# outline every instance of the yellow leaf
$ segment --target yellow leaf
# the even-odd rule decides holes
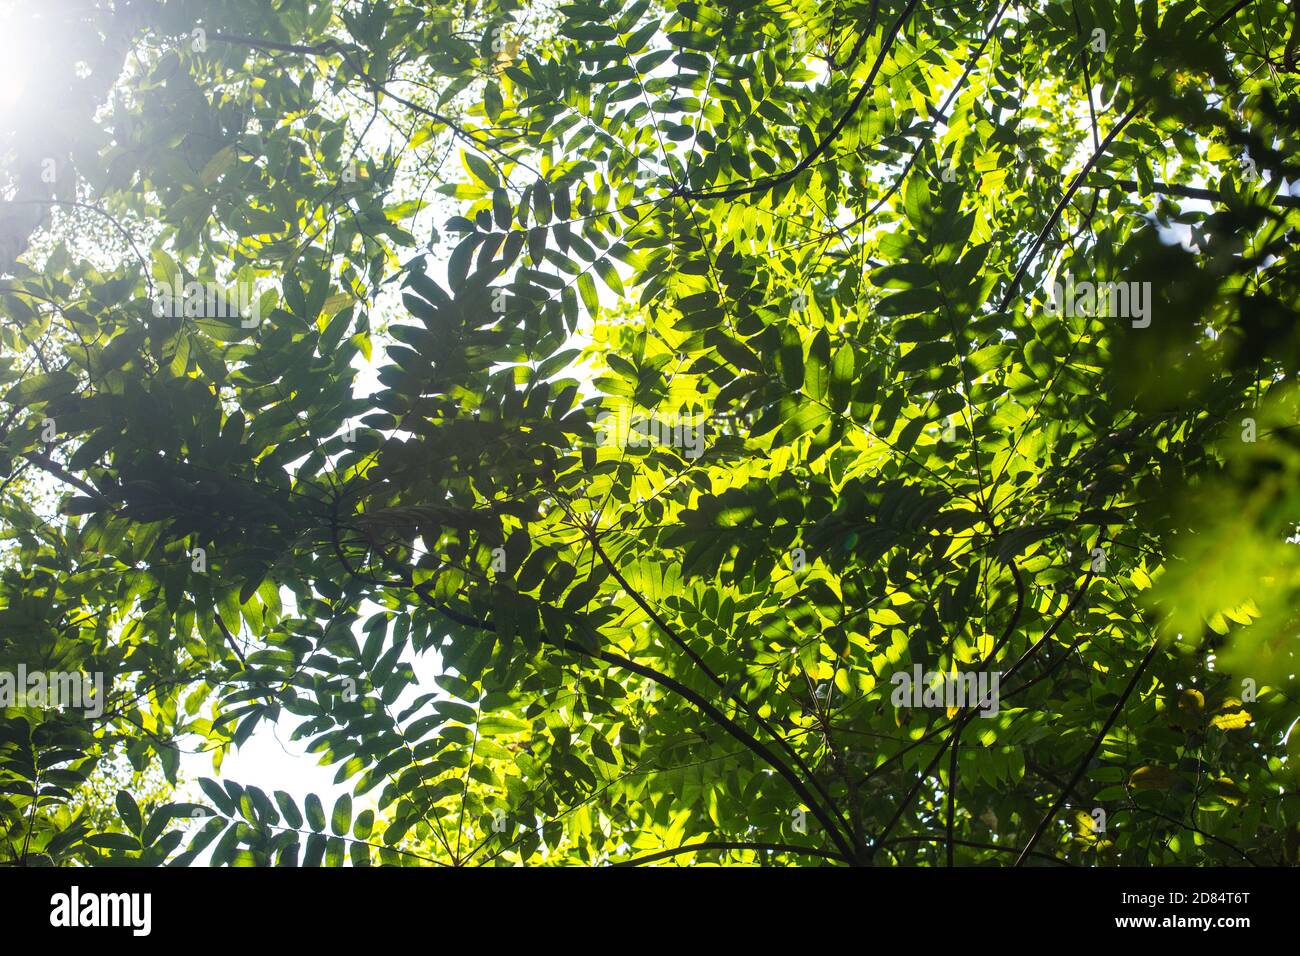
[[[1076,831],[1079,836],[1091,840],[1095,840],[1097,823],[1096,819],[1089,813],[1080,809],[1075,815],[1076,827]]]
[[[1232,713],[1215,715],[1210,722],[1212,726],[1224,731],[1245,729],[1252,719],[1249,713],[1243,710]]]
[[[1224,609],[1223,614],[1229,619],[1236,623],[1243,625],[1247,625],[1251,624],[1253,619],[1246,604],[1237,607],[1228,609]]]
[[[425,124],[418,129],[412,137],[408,145],[411,148],[415,148],[430,140],[433,136],[433,129],[431,124]]]
[[[834,682],[837,689],[843,694],[847,695],[852,692],[852,685],[850,684],[848,672],[844,669],[836,670]]]

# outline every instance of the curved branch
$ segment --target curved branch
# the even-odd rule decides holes
[[[698,190],[682,190],[676,194],[691,199],[729,199],[762,190],[769,190],[790,180],[808,168],[835,140],[855,114],[872,88],[876,77],[897,35],[915,10],[919,0],[909,0],[908,4],[889,30],[882,43],[880,51],[869,73],[851,102],[829,133],[799,162],[791,169],[759,181],[737,186]]]
[[[799,853],[837,861],[846,862],[843,856],[829,851],[786,843],[749,843],[734,841],[709,841],[658,851],[635,859],[617,862],[610,865],[618,867],[638,866],[682,854],[710,850],[770,850],[778,852]]]
[[[59,463],[44,453],[36,452],[27,452],[22,457],[36,465],[51,475],[79,490],[94,500],[106,505],[112,503],[105,495],[85,481],[70,472]]]
[[[1157,810],[1134,804],[1130,806],[1121,807],[1112,812],[1112,816],[1127,812],[1134,813],[1145,813],[1166,821],[1205,838],[1230,850],[1240,856],[1252,867],[1260,867],[1260,863],[1239,847],[1225,839],[1198,827],[1193,824]]]
[[[601,546],[597,537],[592,533],[590,540],[594,551],[620,586],[650,618],[726,696],[734,702],[766,732],[772,737],[798,767],[824,800],[827,810],[835,812],[846,833],[851,833],[852,829],[848,822],[837,809],[829,794],[793,747],[763,719],[754,706],[734,691],[663,619],[645,599],[629,584]]]
[[[885,846],[899,843],[912,842],[938,842],[946,838],[941,835],[906,835],[893,838],[885,842]],[[1005,853],[1018,851],[1013,847],[1001,846],[994,844],[963,840],[955,840],[956,845]],[[1062,866],[1074,866],[1067,861],[1046,853],[1036,851],[1032,855],[1037,858],[1048,860]]]
[[[1112,183],[1088,186],[1092,189],[1100,190],[1114,187],[1137,193],[1148,192],[1225,204],[1229,201],[1222,193],[1208,189],[1176,184],[1156,183],[1146,186],[1131,180],[1117,180]],[[1288,208],[1300,208],[1300,196],[1277,194],[1269,200],[1270,205]]]
[[[1081,170],[1075,175],[1062,198],[1057,204],[1015,273],[998,307],[998,313],[1003,312],[1016,293],[1024,276],[1046,240],[1047,235],[1054,227],[1085,179],[1115,139],[1146,105],[1145,100],[1138,100],[1113,126],[1093,152]],[[1214,21],[1200,37],[1206,39],[1254,0],[1239,0],[1232,7]]]
[[[1080,761],[1073,774],[1060,796],[1040,821],[1033,834],[1017,859],[1015,866],[1022,865],[1081,779],[1091,761],[1123,709],[1141,677],[1159,649],[1160,643],[1156,638],[1132,675],[1128,684],[1086,753]]]
[[[710,719],[771,767],[786,780],[825,829],[846,859],[856,859],[855,849],[840,831],[835,821],[820,804],[797,774],[764,745],[700,694],[656,669],[608,651],[593,651],[571,640],[563,639],[556,642],[557,646],[631,672],[662,685],[690,703],[704,716]],[[493,623],[476,619],[453,610],[431,595],[425,586],[408,583],[424,602],[455,623],[494,633],[497,629]]]
[[[410,110],[445,126],[457,137],[470,143],[480,149],[490,149],[512,162],[516,161],[498,147],[477,138],[451,117],[421,105],[392,91],[383,83],[373,77],[351,58],[346,48],[340,42],[330,39],[314,45],[286,43],[214,31],[209,37],[214,40],[268,52],[288,52],[314,56],[338,55],[372,93],[388,97]]]
[[[595,658],[663,685],[691,703],[702,715],[707,716],[772,767],[808,805],[809,810],[820,822],[846,859],[857,859],[858,855],[834,821],[818,802],[801,779],[768,748],[701,695],[667,675],[617,654],[607,651],[592,651],[575,642],[565,639],[559,646],[586,656]]]
[[[218,628],[221,632],[226,641],[243,666],[247,669],[247,662],[245,656],[239,647],[235,638],[223,621],[219,614],[214,612],[213,618]]]

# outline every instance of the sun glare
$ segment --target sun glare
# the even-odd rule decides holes
[[[6,119],[11,118],[23,102],[32,85],[32,74],[40,56],[38,33],[29,6],[17,3],[0,3],[0,116]]]

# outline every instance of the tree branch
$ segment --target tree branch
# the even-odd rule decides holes
[[[37,452],[28,452],[22,456],[51,475],[81,491],[89,497],[103,504],[111,504],[110,500],[101,492],[82,479],[70,472],[59,463],[43,453]]]
[[[792,746],[764,720],[753,705],[734,691],[663,619],[645,599],[627,581],[602,547],[594,533],[588,536],[595,552],[620,586],[650,618],[726,696],[734,702],[767,733],[771,736],[795,763],[824,800],[827,810],[836,812],[845,833],[852,833],[852,828],[839,812],[829,794]]]
[[[1146,654],[1135,670],[1128,684],[1083,758],[1079,763],[1061,795],[1043,817],[1016,862],[1016,866],[1021,866],[1081,779],[1091,761],[1123,709],[1145,670],[1155,655],[1159,647],[1159,639],[1153,641]]]
[[[834,141],[852,118],[871,89],[875,79],[897,35],[915,10],[919,0],[909,0],[908,4],[889,30],[882,43],[881,49],[869,73],[845,111],[828,134],[799,162],[789,170],[746,185],[698,190],[683,190],[677,194],[689,199],[729,199],[763,190],[769,190],[790,180],[809,167]]]
[[[787,781],[809,808],[839,848],[845,859],[856,859],[855,849],[840,830],[835,821],[820,804],[798,776],[769,749],[702,696],[671,677],[653,668],[608,651],[593,651],[571,640],[561,638],[557,646],[631,672],[662,685],[694,705],[699,712],[710,719],[765,762]],[[408,583],[426,603],[456,623],[491,632],[497,631],[495,625],[453,611],[435,598],[423,586]]]
[[[1229,200],[1221,193],[1213,190],[1176,184],[1154,183],[1147,187],[1131,180],[1117,180],[1113,183],[1096,185],[1088,187],[1099,190],[1115,187],[1138,193],[1149,192],[1165,195],[1171,195],[1226,204]],[[1289,208],[1300,208],[1300,196],[1277,194],[1270,199],[1271,205]]]
[[[1088,175],[1118,135],[1138,114],[1146,104],[1144,100],[1138,100],[1113,126],[1091,155],[1081,170],[1075,175],[1062,198],[1057,204],[1015,273],[999,305],[998,312],[1003,312],[1016,293],[1025,274],[1045,242],[1048,234],[1055,226],[1065,209]],[[1240,0],[1218,18],[1202,35],[1202,39],[1207,38],[1254,0]]]
[[[964,840],[955,840],[956,845],[1005,853],[1013,853],[1017,852],[1014,847]],[[946,838],[941,835],[906,835],[889,839],[884,845],[909,842],[938,842]],[[1067,861],[1043,852],[1033,852],[1033,856],[1050,861],[1062,866],[1070,866],[1074,865]]]
[[[607,651],[592,651],[566,638],[560,646],[586,656],[598,659],[661,684],[693,704],[697,710],[711,719],[767,763],[788,782],[798,795],[808,804],[809,810],[820,822],[847,860],[857,860],[859,856],[852,845],[797,775],[768,748],[701,695],[667,675],[617,654]]]
[[[243,666],[247,669],[247,662],[245,656],[239,647],[233,635],[225,624],[218,613],[214,612],[213,617],[216,624],[228,644]]]
[[[749,843],[733,841],[709,841],[658,851],[632,860],[622,861],[611,865],[619,867],[638,866],[682,854],[710,850],[769,850],[778,852],[799,853],[837,861],[846,862],[843,856],[829,851],[786,843]]]
[[[410,110],[446,126],[453,134],[480,149],[488,149],[513,162],[513,158],[493,144],[482,141],[449,116],[423,106],[396,93],[370,75],[359,65],[353,61],[345,47],[336,40],[327,40],[315,45],[284,43],[239,35],[215,32],[210,35],[211,39],[268,52],[291,52],[305,55],[322,56],[337,54],[371,92],[388,97]]]

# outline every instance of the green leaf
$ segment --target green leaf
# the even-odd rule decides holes
[[[903,316],[938,310],[943,303],[938,291],[932,288],[915,288],[896,293],[881,300],[878,307],[879,314],[883,316]]]
[[[134,851],[140,850],[141,846],[138,839],[127,834],[106,832],[91,835],[86,837],[84,842],[94,847],[111,850]]]
[[[824,330],[817,333],[810,345],[804,371],[803,391],[810,397],[818,401],[824,401],[828,397],[831,374],[829,352],[829,340]]]
[[[577,286],[584,305],[590,315],[596,315],[599,310],[599,300],[594,281],[589,273],[584,272],[577,278]]]
[[[476,180],[489,188],[495,188],[499,183],[496,172],[488,162],[473,153],[462,152],[462,159],[466,168]]]
[[[61,370],[27,377],[5,395],[5,402],[13,406],[24,406],[47,402],[64,395],[70,394],[76,386],[78,380],[72,374]]]
[[[331,814],[330,823],[332,832],[339,837],[347,834],[351,828],[352,814],[352,804],[350,795],[345,793],[338,798]]]
[[[855,353],[852,347],[846,343],[837,350],[834,356],[830,372],[829,393],[831,406],[838,412],[844,411],[847,407],[850,399],[855,372]]]
[[[227,816],[234,814],[237,810],[235,803],[218,783],[208,778],[200,777],[197,781],[200,787],[216,807],[219,812]]]
[[[624,295],[624,287],[613,264],[607,258],[601,257],[592,264],[596,271],[604,282],[615,294],[620,296]]]
[[[275,801],[289,826],[295,829],[301,828],[303,824],[303,817],[290,794],[277,789],[274,794]]]
[[[309,793],[304,800],[304,809],[307,822],[313,831],[320,832],[325,828],[326,820],[322,804],[319,797],[313,793]]]
[[[133,796],[125,790],[119,790],[116,795],[115,802],[118,813],[127,829],[133,834],[140,835],[143,830],[143,822],[140,809]]]

